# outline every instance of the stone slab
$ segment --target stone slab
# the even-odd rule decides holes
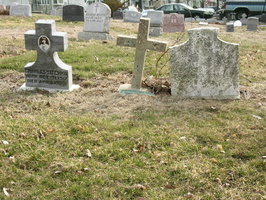
[[[124,84],[120,86],[118,90],[120,94],[126,95],[133,94],[142,95],[151,96],[155,96],[154,94],[145,89],[141,88],[142,89],[137,89],[131,88],[131,84]]]
[[[112,40],[114,39],[113,36],[107,33],[103,33],[89,32],[79,32],[78,35],[78,39],[81,40],[86,40],[84,41],[91,40]]]
[[[203,28],[197,28],[188,30],[189,40],[184,43],[170,48],[170,62],[171,92],[172,96],[184,98],[211,99],[240,99],[239,82],[239,53],[238,44],[226,42],[219,39],[218,36],[219,29],[210,27],[210,28],[205,27]]]

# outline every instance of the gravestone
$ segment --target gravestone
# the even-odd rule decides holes
[[[196,21],[199,22],[205,22],[207,21],[203,18],[196,18]]]
[[[103,3],[97,2],[98,3],[93,3],[88,6],[87,6],[86,10],[85,21],[83,29],[83,32],[78,33],[78,38],[82,40],[89,40],[93,39],[98,40],[111,40],[114,38],[109,34],[110,30],[110,25],[111,11],[108,5]]]
[[[257,31],[258,29],[259,19],[255,17],[249,17],[247,23],[247,31]]]
[[[163,17],[164,15],[163,11],[148,11],[147,14],[147,18],[151,19],[150,20],[150,30],[149,35],[152,36],[157,36],[155,37],[162,35],[163,29],[162,31]]]
[[[262,14],[260,21],[264,23],[266,23],[266,14]]]
[[[207,19],[207,21],[209,24],[213,24],[217,23],[217,19],[213,18],[209,18],[211,19]]]
[[[166,50],[167,44],[166,42],[162,42],[148,39],[149,33],[150,20],[147,18],[141,18],[140,21],[139,25],[137,38],[133,37],[123,36],[118,36],[117,39],[117,45],[129,47],[134,47],[136,48],[135,55],[135,59],[133,72],[133,76],[131,85],[129,84],[125,84],[120,86],[119,91],[122,94],[137,94],[154,95],[151,93],[147,92],[141,88],[142,78],[145,60],[146,52],[147,49],[157,51],[163,52]]]
[[[199,25],[205,25],[205,26],[209,25],[208,22],[199,22]]]
[[[63,7],[62,6],[58,6],[58,7],[52,9],[50,13],[50,15],[58,16],[62,17],[63,15]]]
[[[228,23],[226,23],[226,32],[234,32],[234,23],[230,22]]]
[[[244,12],[241,17],[243,17],[239,20],[241,21],[242,25],[247,25],[247,19],[248,21],[247,16]]]
[[[168,14],[164,15],[163,26],[163,32],[169,32],[167,33],[178,32],[184,32],[185,26],[184,15],[182,14],[170,13],[172,14]]]
[[[70,91],[79,87],[78,85],[72,85],[72,67],[62,62],[58,56],[57,51],[64,52],[66,49],[68,44],[67,41],[67,33],[63,32],[56,32],[54,20],[38,20],[35,24],[35,30],[30,30],[25,33],[25,41],[26,49],[31,50],[37,50],[37,60],[33,63],[28,63],[24,68],[25,73],[25,77],[26,83],[20,88],[23,90],[32,90],[36,88],[47,90],[52,93],[58,91],[62,92],[66,91]]]
[[[234,23],[234,27],[241,27],[242,26],[242,22],[240,20],[236,20]]]
[[[82,6],[76,5],[67,5],[63,7],[63,21],[84,21],[84,8]]]
[[[191,17],[189,18],[185,18],[185,22],[194,22],[195,20],[196,19]]]
[[[223,17],[222,20],[225,24],[228,20],[226,17]]]
[[[16,3],[13,3],[10,7],[10,16],[32,16],[31,10],[31,6],[29,5],[20,4]]]
[[[124,14],[122,9],[118,9],[118,10],[113,12],[113,19],[123,19]]]
[[[124,17],[124,22],[128,22],[139,23],[140,19],[142,15],[142,14],[136,11],[126,11]]]
[[[188,30],[189,40],[182,44],[170,47],[170,60],[171,94],[174,96],[183,98],[216,99],[240,99],[239,84],[239,69],[238,65],[239,53],[238,44],[224,42],[217,37],[220,29],[211,27],[209,28],[203,27],[205,28],[197,28]]]

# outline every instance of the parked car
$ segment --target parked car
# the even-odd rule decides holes
[[[195,9],[185,4],[181,3],[175,3],[171,4],[166,4],[156,9],[157,10],[162,10],[164,13],[165,14],[175,13],[184,14],[185,18],[187,17],[200,18],[211,18],[214,14],[214,12],[212,11],[199,9]]]
[[[258,15],[263,15],[261,14],[266,13],[266,1],[264,0],[244,0],[246,1],[238,0],[227,0],[221,10],[218,11],[221,19],[224,16],[228,18],[229,19],[231,19],[231,15],[234,14],[236,19],[239,20],[241,19],[243,14],[245,14],[247,18],[248,17]]]

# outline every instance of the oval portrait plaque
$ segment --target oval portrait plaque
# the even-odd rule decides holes
[[[48,37],[44,35],[41,35],[38,40],[38,45],[41,50],[45,52],[46,52],[50,49],[50,45],[51,45],[50,41]]]

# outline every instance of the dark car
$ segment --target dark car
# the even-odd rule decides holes
[[[176,13],[180,14],[184,14],[185,18],[189,17],[198,18],[206,18],[204,19],[211,18],[214,14],[214,12],[206,10],[196,9],[193,8],[185,4],[181,3],[174,3],[172,4],[166,4],[156,9],[157,10],[161,10],[165,13],[164,14]]]

